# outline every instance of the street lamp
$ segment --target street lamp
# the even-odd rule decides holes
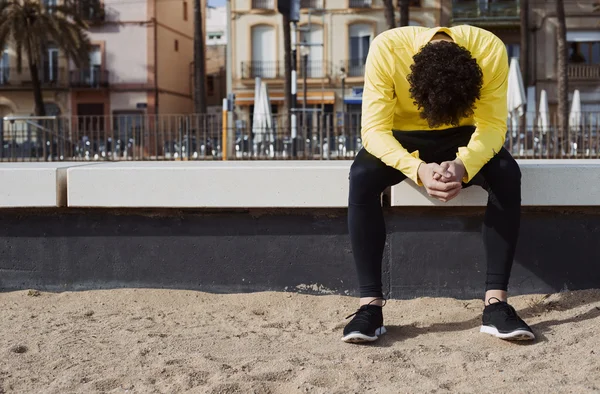
[[[306,109],[307,101],[307,77],[308,61],[308,57],[310,53],[310,48],[306,45],[301,45],[301,54],[303,62],[303,91],[304,95],[303,98],[303,111],[307,110]]]
[[[306,145],[307,138],[309,138],[306,121],[307,99],[307,81],[308,57],[310,53],[310,48],[306,45],[306,41],[303,41],[303,45],[301,45],[300,52],[302,57],[303,71],[303,108],[302,121],[304,132],[304,140]]]
[[[341,89],[342,107],[342,128],[346,127],[345,126],[345,81],[347,76],[346,72],[345,67],[341,67],[340,70]]]

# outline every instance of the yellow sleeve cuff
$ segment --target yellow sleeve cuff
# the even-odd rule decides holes
[[[415,151],[402,157],[399,162],[396,168],[405,174],[405,175],[419,186],[423,186],[423,185],[418,176],[418,169],[421,163],[425,162],[419,158],[419,151]]]

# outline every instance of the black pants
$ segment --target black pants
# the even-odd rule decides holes
[[[382,297],[381,267],[386,235],[385,223],[380,200],[381,194],[387,187],[397,184],[407,178],[403,173],[387,165],[363,149],[357,155],[350,169],[350,184],[348,222],[351,241],[359,282],[361,297]],[[465,187],[477,185],[487,190],[489,196],[483,226],[483,238],[487,261],[487,271],[486,290],[507,290],[508,283],[520,227],[521,197],[521,173],[518,165],[509,152],[502,148]],[[454,160],[458,147],[467,145],[474,130],[473,126],[467,126],[438,131],[393,132],[395,137],[409,152],[419,150],[420,158],[428,163]]]

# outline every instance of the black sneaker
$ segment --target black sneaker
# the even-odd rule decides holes
[[[346,319],[355,316],[345,327],[343,333],[342,341],[352,343],[371,342],[377,340],[379,336],[385,334],[386,330],[383,324],[382,306],[370,305],[362,305],[354,314],[349,315]]]
[[[506,340],[532,340],[536,338],[531,329],[517,314],[514,308],[506,302],[496,299],[498,302],[490,304],[484,308],[482,319],[482,325],[480,331]]]

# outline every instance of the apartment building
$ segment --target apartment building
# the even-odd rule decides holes
[[[517,57],[521,63],[526,61],[525,86],[535,86],[535,93],[538,100],[541,89],[547,90],[551,113],[557,105],[557,33],[556,2],[552,0],[546,1],[528,1],[528,54],[526,59],[520,59],[521,34],[520,2],[526,0],[505,0],[501,1],[483,0],[453,0],[450,19],[452,25],[467,24],[478,26],[493,32],[505,42],[509,57]],[[568,74],[570,95],[576,89],[581,91],[582,110],[600,112],[600,23],[600,12],[594,11],[594,4],[598,1],[589,0],[585,1],[564,1],[569,52]]]
[[[226,7],[215,7],[209,5],[206,9],[206,69],[207,111],[210,113],[216,113],[220,114],[222,110],[222,100],[227,96],[226,87],[226,53],[227,37],[226,35],[227,21]]]
[[[131,115],[132,119],[139,119],[140,115],[188,113],[193,110],[192,96],[189,70],[193,59],[193,4],[191,0],[156,1],[152,0],[81,0],[78,4],[82,17],[89,23],[89,37],[94,47],[89,56],[89,66],[78,70],[57,47],[49,46],[42,74],[43,97],[49,115],[97,116],[106,115]],[[16,61],[14,51],[7,47],[0,58],[0,115],[29,115],[33,113],[34,104],[28,69],[19,74],[15,71]],[[50,6],[61,0],[40,0]]]
[[[382,0],[301,0],[301,17],[297,41],[309,44],[297,49],[298,89],[298,105],[304,104],[303,87],[306,80],[307,89],[306,102],[308,108],[321,109],[327,113],[360,111],[365,61],[370,44],[374,37],[388,28],[385,20]],[[273,113],[281,113],[283,104],[284,64],[284,50],[282,18],[277,11],[277,0],[232,0],[232,19],[233,85],[239,115],[249,117],[253,109],[255,78],[260,77],[267,81]],[[439,25],[444,18],[441,0],[411,1],[410,24],[431,27]]]

